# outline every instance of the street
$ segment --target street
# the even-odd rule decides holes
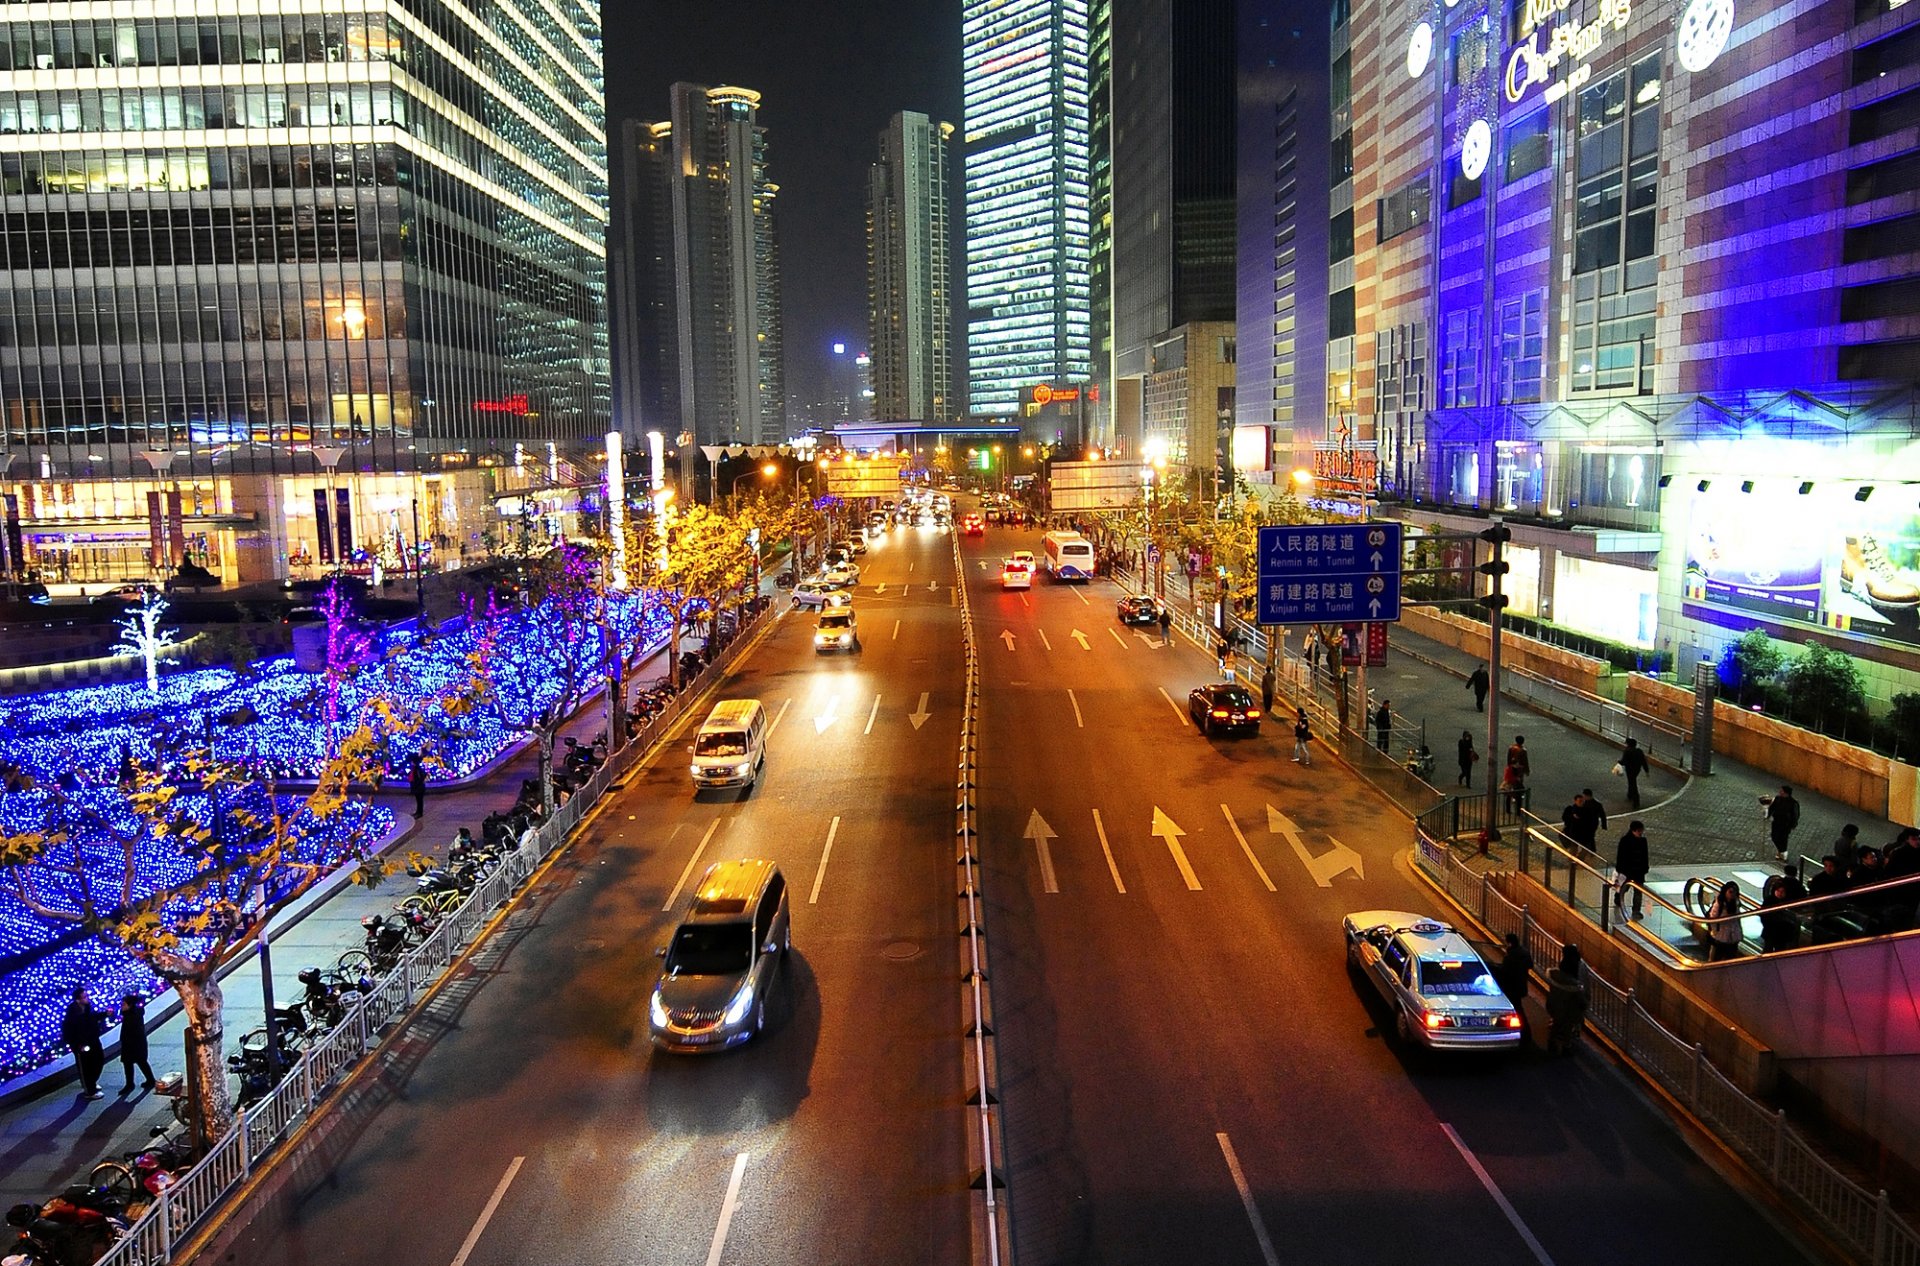
[[[865,650],[847,658],[815,655],[810,612],[789,612],[724,692],[763,700],[773,724],[765,776],[754,791],[691,793],[682,738],[611,798],[476,962],[476,978],[456,984],[401,1037],[376,1087],[353,1097],[351,1137],[311,1177],[297,1165],[295,1187],[232,1246],[240,1262],[390,1263],[403,1242],[406,1262],[518,1263],[961,1261],[967,1256],[967,1204],[952,881],[951,788],[962,678],[949,537],[900,531],[866,557],[857,603]],[[790,882],[794,954],[766,1035],[741,1050],[700,1059],[652,1054],[647,1041],[647,1001],[674,918],[707,864],[745,855],[775,860]]]
[[[1800,1261],[1803,1255],[1694,1154],[1602,1059],[1424,1057],[1395,1043],[1386,1009],[1345,970],[1339,918],[1368,907],[1439,913],[1436,900],[1406,872],[1407,823],[1322,750],[1308,769],[1291,762],[1291,731],[1269,717],[1258,738],[1202,738],[1186,719],[1186,692],[1217,675],[1211,652],[1117,625],[1114,585],[1060,586],[1043,579],[1027,594],[999,590],[999,558],[1014,548],[1037,548],[1038,533],[999,532],[964,544],[982,662],[982,837],[1015,1239],[1023,1266],[1057,1263],[1477,1261],[1558,1263]]]
[[[1405,868],[1406,823],[1322,750],[1310,768],[1290,762],[1291,737],[1269,719],[1258,738],[1203,738],[1186,719],[1186,691],[1215,674],[1211,653],[1117,624],[1111,583],[1001,591],[999,559],[1040,534],[999,530],[961,544],[982,660],[981,837],[1014,1239],[1020,1263],[1394,1261],[1784,1263],[1806,1258],[1717,1173],[1605,1058],[1426,1058],[1394,1041],[1387,1015],[1345,970],[1338,920],[1356,908],[1438,909]],[[963,1263],[970,1257],[950,822],[961,668],[950,536],[904,529],[861,559],[859,656],[816,656],[810,613],[789,612],[723,693],[762,699],[773,721],[767,776],[755,792],[691,795],[678,740],[615,795],[458,980],[411,1024],[320,1146],[300,1149],[268,1211],[223,1244],[237,1260],[306,1263],[416,1262]],[[740,1051],[708,1058],[658,1057],[647,1050],[645,1004],[674,912],[707,863],[741,855],[775,859],[791,884],[795,955],[769,1032]]]

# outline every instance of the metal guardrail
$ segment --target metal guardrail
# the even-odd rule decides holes
[[[1683,1105],[1758,1176],[1845,1249],[1870,1266],[1920,1266],[1920,1234],[1890,1210],[1886,1191],[1869,1189],[1839,1170],[1787,1121],[1785,1112],[1756,1101],[1710,1063],[1702,1045],[1686,1043],[1659,1023],[1632,995],[1608,982],[1589,965],[1584,970],[1590,993],[1588,1019],[1648,1077]],[[1532,921],[1525,906],[1512,903],[1493,886],[1490,875],[1472,870],[1457,857],[1450,842],[1415,824],[1415,863],[1496,938],[1516,933],[1538,964],[1557,962],[1563,944]]]
[[[328,1099],[367,1054],[380,1046],[382,1032],[438,983],[500,905],[504,905],[547,857],[560,848],[591,806],[657,742],[669,734],[704,690],[724,675],[749,641],[749,634],[775,616],[771,605],[739,627],[733,640],[628,743],[610,753],[603,765],[538,828],[530,833],[419,946],[407,953],[337,1024],[310,1047],[268,1095],[239,1113],[233,1128],[156,1199],[139,1221],[96,1262],[96,1266],[160,1266],[172,1260],[173,1251],[303,1123],[327,1109]]]
[[[1005,1185],[1004,1166],[996,1164],[1000,1139],[996,1107],[997,1064],[990,1054],[991,1008],[987,992],[988,969],[981,909],[977,816],[979,663],[962,557],[957,536],[953,544],[958,580],[955,586],[965,658],[965,681],[959,753],[956,814],[965,920],[967,1000],[971,1011],[971,1027],[967,1038],[973,1065],[974,1091],[981,1165],[980,1187],[984,1193],[984,1238],[988,1266],[1013,1258],[1009,1223],[1005,1229],[1007,1241],[1003,1247],[1003,1220],[1008,1212],[998,1193]]]

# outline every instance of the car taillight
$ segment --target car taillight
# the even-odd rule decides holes
[[[1501,1022],[1504,1027],[1511,1029],[1518,1029],[1522,1027],[1522,1020],[1519,1014],[1515,1013],[1508,1013],[1501,1018]]]
[[[1231,714],[1228,710],[1220,709],[1214,709],[1211,714],[1214,718],[1229,718]]]
[[[1454,1027],[1454,1021],[1451,1016],[1437,1012],[1430,1011],[1425,1014],[1424,1023],[1427,1028],[1434,1029],[1450,1027]]]

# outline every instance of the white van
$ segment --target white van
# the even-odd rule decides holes
[[[765,709],[758,700],[724,700],[716,704],[697,732],[692,747],[691,775],[696,795],[701,789],[740,786],[752,789],[764,767],[766,754],[767,724]]]

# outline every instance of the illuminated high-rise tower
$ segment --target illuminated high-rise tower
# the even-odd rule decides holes
[[[1089,301],[1089,20],[1087,0],[966,0],[963,13],[964,134],[967,265],[969,410],[974,414],[1011,415],[1019,407],[1021,388],[1040,383],[1080,383],[1091,373]]]
[[[948,145],[953,127],[909,110],[895,115],[879,139],[879,159],[870,168],[868,196],[869,334],[874,415],[883,419],[951,420],[955,415],[952,387],[952,344]]]

